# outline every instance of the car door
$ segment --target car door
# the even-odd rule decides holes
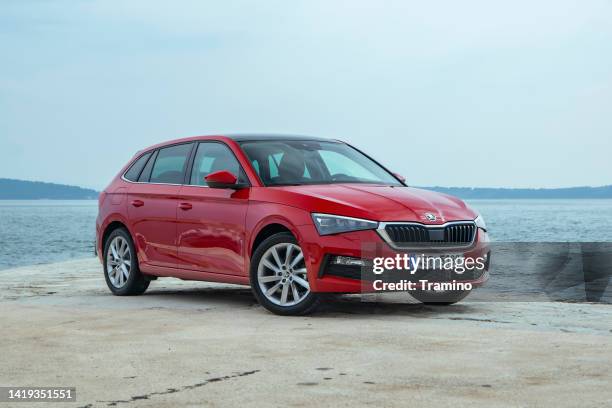
[[[179,267],[204,272],[231,275],[242,275],[246,274],[245,263],[245,221],[248,204],[249,188],[227,189],[208,187],[205,178],[210,173],[222,170],[230,171],[238,177],[239,183],[248,183],[246,176],[234,154],[228,146],[221,142],[199,142],[193,159],[192,168],[187,184],[182,187],[179,194],[178,227],[178,259]]]
[[[131,223],[139,260],[141,266],[149,265],[175,268],[177,264],[177,217],[178,196],[181,186],[184,182],[188,160],[194,143],[186,143],[160,148],[148,161],[137,182],[130,186],[128,194],[128,213]]]

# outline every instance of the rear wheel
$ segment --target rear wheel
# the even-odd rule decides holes
[[[111,233],[105,242],[104,251],[104,261],[103,265],[105,278],[107,285],[113,294],[122,296],[129,295],[139,295],[145,292],[148,287],[150,282],[144,277],[139,268],[135,250],[132,240],[128,232],[123,228],[118,228]]]
[[[274,313],[282,315],[300,315],[312,312],[320,302],[320,296],[311,292],[303,253],[295,238],[290,233],[278,233],[264,240],[255,251],[251,262],[250,273],[251,285],[254,295],[262,306]]]

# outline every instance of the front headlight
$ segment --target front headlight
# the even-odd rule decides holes
[[[378,227],[378,222],[364,219],[317,213],[313,213],[312,216],[313,221],[317,230],[320,235],[327,235],[345,232],[362,230],[375,229]]]
[[[486,223],[481,215],[478,215],[478,216],[474,221],[477,227],[482,229],[485,231],[487,231]]]

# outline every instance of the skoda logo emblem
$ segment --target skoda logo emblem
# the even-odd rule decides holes
[[[436,221],[437,218],[436,215],[435,215],[431,213],[425,213],[425,218],[429,221]]]

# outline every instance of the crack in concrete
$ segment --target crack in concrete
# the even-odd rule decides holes
[[[460,317],[441,317],[439,318],[431,318],[433,319],[446,320],[467,321],[485,322],[494,323],[498,323],[509,324],[514,322],[506,321],[480,318]]]
[[[147,394],[133,396],[126,400],[102,401],[96,401],[101,403],[105,403],[109,406],[116,406],[120,404],[126,404],[141,400],[147,400],[151,397],[176,393],[183,391],[190,390],[204,386],[208,384],[232,379],[246,376],[254,374],[261,370],[253,370],[230,375],[220,377],[213,377],[202,382],[177,388],[168,388],[163,391],[152,392]],[[91,404],[84,406],[87,407],[91,406]]]

